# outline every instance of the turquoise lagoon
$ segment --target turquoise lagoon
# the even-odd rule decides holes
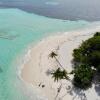
[[[21,67],[12,63],[15,62],[17,56],[19,56],[31,43],[35,43],[37,42],[43,38],[49,35],[60,32],[70,31],[78,29],[81,29],[89,26],[90,24],[89,22],[83,21],[82,20],[76,21],[62,20],[49,18],[42,16],[36,15],[32,13],[25,12],[18,9],[0,9],[0,100],[42,100],[37,97],[37,94],[35,90],[34,89],[30,89],[30,87],[26,86],[20,79],[17,74],[17,67]]]

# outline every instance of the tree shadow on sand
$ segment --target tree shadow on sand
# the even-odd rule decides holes
[[[96,73],[96,74],[94,78],[93,82],[95,86],[95,89],[96,93],[100,96],[100,73]]]
[[[95,90],[100,97],[100,84],[96,84],[98,85],[95,85]]]
[[[92,80],[92,84],[94,84],[95,85],[94,88],[99,97],[100,96],[100,73],[97,73],[97,72],[95,73],[93,80]],[[81,90],[78,88],[75,89],[75,87],[73,87],[74,88],[73,91],[75,92],[77,96],[79,96],[81,98],[81,100],[88,100],[85,98],[84,97],[86,97],[85,94],[83,90]],[[74,60],[71,61],[73,70],[75,67],[76,66],[80,64],[74,61]],[[74,97],[73,100],[74,100]],[[71,91],[70,91],[71,92]],[[83,97],[82,96],[83,96]],[[82,97],[82,98],[81,97]],[[83,98],[83,99],[82,99]]]
[[[46,72],[46,73],[47,76],[52,75],[50,74],[54,72],[54,70],[52,70],[48,69]]]
[[[85,96],[84,90],[82,90],[73,86],[72,85],[71,89],[67,90],[67,94],[68,93],[73,96],[73,99],[71,100],[77,100],[78,97],[80,100],[87,100],[86,95]]]
[[[84,90],[76,87],[73,85],[72,87],[68,86],[71,88],[67,89],[67,91],[66,95],[69,94],[73,96],[73,99],[71,100],[77,100],[77,98],[80,100],[87,100],[87,98]],[[80,64],[76,62],[75,63],[74,59],[73,58],[71,62],[73,70],[75,67],[76,66]],[[73,80],[71,80],[71,83],[73,83]]]

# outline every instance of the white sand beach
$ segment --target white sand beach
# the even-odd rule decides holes
[[[33,46],[30,50],[30,55],[29,60],[25,62],[24,67],[22,70],[22,71],[21,75],[24,80],[25,81],[29,84],[31,84],[41,92],[41,96],[45,96],[47,99],[48,100],[100,100],[100,98],[98,94],[95,90],[94,84],[91,89],[89,89],[86,91],[82,91],[78,89],[75,89],[70,81],[65,80],[61,80],[57,82],[54,82],[54,80],[49,72],[50,72],[53,70],[57,69],[59,65],[53,57],[53,59],[49,57],[49,54],[53,51],[57,53],[58,55],[58,59],[64,68],[69,72],[72,70],[72,64],[71,62],[73,58],[72,55],[73,49],[77,48],[82,42],[83,41],[93,36],[93,35],[95,31],[100,29],[99,26],[98,28],[94,30],[90,30],[90,32],[87,28],[87,30],[74,32],[65,33],[61,35],[56,35],[48,37],[39,42],[36,46]],[[73,76],[70,75],[70,79],[72,79]],[[58,94],[58,89],[60,89],[60,91]]]

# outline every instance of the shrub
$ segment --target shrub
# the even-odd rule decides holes
[[[81,88],[82,89],[86,89],[90,87],[91,85],[92,80],[93,76],[93,70],[87,65],[80,65],[76,67],[74,71],[74,81],[73,82],[75,86]]]
[[[96,68],[96,72],[99,72],[100,74],[100,32],[96,32],[94,36],[91,38],[85,41],[83,41],[83,42],[80,46],[80,47],[76,49],[75,48],[73,52],[74,62],[77,64],[73,66],[75,66],[75,67],[73,71],[74,73],[74,78],[73,82],[75,86],[83,89],[86,89],[91,86],[92,79],[94,74],[93,73],[93,69],[91,68],[95,67]]]
[[[100,51],[95,51],[91,53],[88,59],[89,59],[90,64],[97,68],[99,67],[96,67],[100,65]]]
[[[83,42],[81,45],[78,49],[74,49],[74,53],[73,54],[75,63],[76,62],[86,64],[90,64],[92,66],[98,67],[96,66],[100,65],[100,33],[98,32],[94,35],[95,36]]]
[[[100,65],[98,65],[97,68],[99,70],[97,70],[100,74]]]
[[[100,32],[96,32],[94,36],[100,36]]]

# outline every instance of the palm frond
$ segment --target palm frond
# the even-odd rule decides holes
[[[57,56],[58,56],[55,52],[51,52],[49,55],[49,57],[53,58]]]

